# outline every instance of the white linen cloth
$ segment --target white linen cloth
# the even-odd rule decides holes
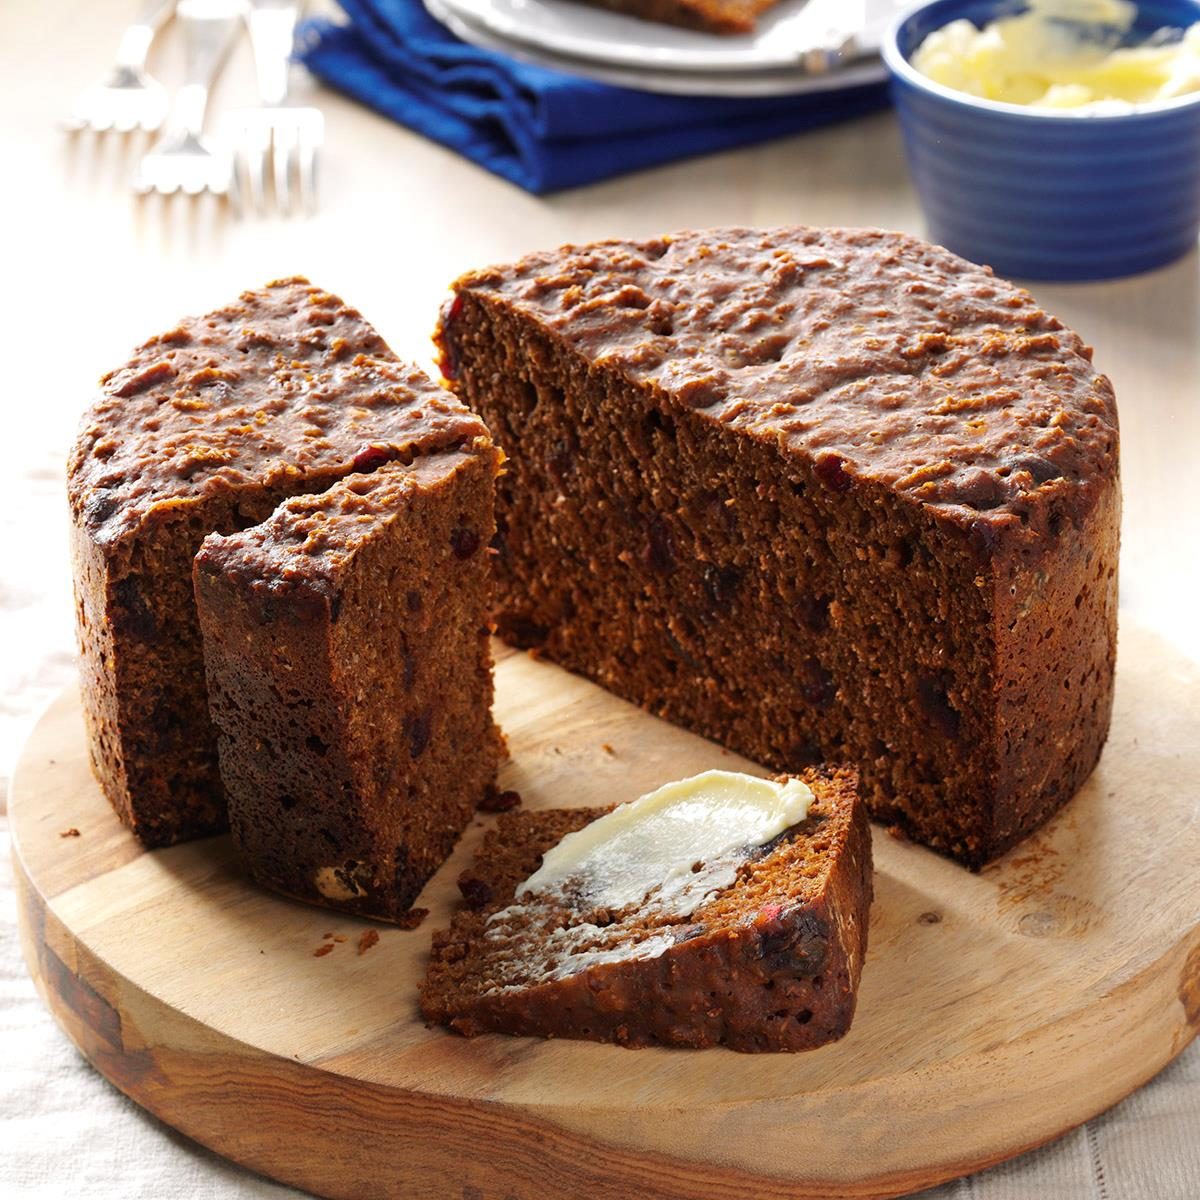
[[[43,1006],[25,969],[17,940],[6,806],[0,823],[0,1195],[13,1200],[112,1200],[175,1200],[297,1197],[300,1193],[247,1172],[183,1137],[136,1106],[92,1069],[61,1032]],[[1200,1200],[1200,1042],[1134,1096],[1051,1145],[983,1173],[922,1193],[924,1200]],[[13,761],[38,712],[74,676],[72,618],[61,458],[48,452],[42,459],[20,464],[14,492],[24,498],[20,507],[0,510],[0,740],[0,775],[5,799]]]

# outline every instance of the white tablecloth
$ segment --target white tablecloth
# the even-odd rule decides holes
[[[17,943],[6,812],[0,819],[0,1066],[0,1196],[79,1200],[157,1200],[295,1196],[299,1193],[256,1177],[187,1140],[137,1107],[90,1068],[46,1013],[26,972]],[[1149,1085],[1117,1107],[1050,1146],[976,1176],[924,1193],[927,1200],[969,1197],[979,1200],[1200,1200],[1200,1046],[1195,1045]],[[0,765],[5,796],[12,762],[36,714],[71,678],[74,672],[61,458],[47,451],[41,459],[13,464],[23,503],[0,514]]]

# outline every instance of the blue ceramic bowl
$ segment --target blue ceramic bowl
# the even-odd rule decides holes
[[[1032,279],[1068,281],[1116,278],[1162,266],[1192,250],[1200,233],[1200,93],[1113,116],[1058,116],[974,97],[939,85],[915,70],[907,60],[929,33],[961,17],[980,26],[1025,6],[1008,0],[934,0],[902,14],[885,37],[883,55],[891,76],[894,102],[902,125],[911,172],[925,212],[931,239],[969,259],[991,265],[998,273]],[[1150,0],[1138,4],[1138,18],[1131,36],[1136,40],[1165,26],[1184,27],[1200,20],[1200,0]]]

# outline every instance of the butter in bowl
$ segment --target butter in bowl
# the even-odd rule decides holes
[[[1040,0],[1023,4],[993,0],[934,0],[903,13],[886,36],[883,48],[911,168],[933,241],[1009,276],[1066,281],[1118,278],[1163,266],[1195,248],[1200,229],[1200,0]]]

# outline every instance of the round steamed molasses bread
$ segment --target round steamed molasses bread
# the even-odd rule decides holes
[[[948,252],[898,232],[794,227],[769,230],[731,228],[562,248],[462,276],[439,328],[444,373],[466,402],[480,412],[509,457],[497,498],[498,625],[501,634],[601,683],[616,693],[779,771],[821,760],[856,762],[873,815],[974,867],[998,855],[1065,803],[1095,766],[1106,736],[1112,703],[1120,501],[1117,415],[1111,383],[1093,366],[1091,349],[1023,290]]]

